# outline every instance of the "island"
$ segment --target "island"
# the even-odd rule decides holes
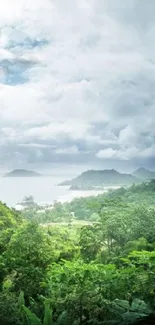
[[[135,177],[137,177],[145,181],[155,179],[155,172],[145,168],[141,167],[139,168],[131,174]]]
[[[20,169],[16,169],[10,172],[5,174],[3,177],[39,177],[43,176],[41,174],[30,170]]]
[[[85,186],[75,185],[71,185],[69,189],[69,190],[78,191],[99,191],[103,190],[103,187],[101,186],[102,187],[98,186]]]
[[[62,186],[70,186],[71,191],[72,190],[78,190],[88,189],[92,190],[97,189],[97,188],[101,190],[102,189],[106,186],[129,186],[129,185],[141,183],[142,181],[141,179],[135,176],[130,174],[120,173],[114,169],[110,169],[112,170],[89,170],[85,172],[84,172],[77,177],[73,179],[65,181],[57,185]]]

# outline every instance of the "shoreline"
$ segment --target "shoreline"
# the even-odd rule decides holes
[[[79,190],[70,190],[69,192],[69,188],[67,194],[61,195],[57,197],[58,198],[50,202],[49,201],[42,203],[44,202],[39,202],[35,201],[36,204],[41,207],[47,209],[47,208],[49,205],[51,209],[52,208],[55,202],[63,204],[68,203],[69,203],[75,199],[85,198],[90,197],[95,197],[99,195],[102,195],[110,190],[115,190],[121,187],[122,186],[108,186],[101,190],[83,190],[85,191]],[[11,207],[19,211],[23,211],[23,207],[21,203],[15,204]]]

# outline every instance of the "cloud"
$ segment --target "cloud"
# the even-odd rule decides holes
[[[148,148],[142,149],[140,149],[136,147],[131,147],[118,150],[115,150],[111,148],[101,150],[97,153],[97,157],[99,158],[108,159],[129,160],[134,159],[141,159],[146,158],[150,156],[155,158],[155,146],[153,146]]]
[[[61,155],[62,154],[70,155],[74,154],[72,155],[80,153],[77,147],[75,146],[73,146],[71,147],[59,149],[56,149],[56,153]]]
[[[14,165],[31,164],[45,164],[54,162],[71,163],[75,161],[80,164],[87,163],[104,166],[119,164],[152,165],[154,161],[155,131],[155,115],[154,111],[155,101],[154,89],[155,85],[154,35],[155,29],[154,16],[155,2],[151,0],[148,5],[145,0],[132,0],[127,3],[123,4],[121,0],[84,0],[74,1],[68,0],[64,2],[59,0],[36,0],[32,1],[16,0],[12,3],[8,0],[0,5],[0,149],[0,163],[9,165],[11,158]]]

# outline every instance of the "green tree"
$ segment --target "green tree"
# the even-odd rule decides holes
[[[12,280],[12,285],[15,291],[18,292],[22,289],[25,293],[26,297],[34,297],[39,294],[43,292],[42,282],[44,282],[46,274],[46,270],[55,257],[55,253],[52,249],[50,238],[36,223],[26,223],[20,227],[12,237],[9,243],[5,252],[4,256],[10,277]]]

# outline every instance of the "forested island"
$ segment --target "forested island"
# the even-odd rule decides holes
[[[59,184],[59,186],[71,186],[70,190],[76,188],[76,190],[81,189],[91,189],[93,190],[99,188],[99,189],[104,187],[105,186],[117,186],[115,185],[123,186],[127,186],[131,185],[135,183],[136,184],[140,183],[142,181],[140,178],[130,174],[120,173],[114,169],[110,170],[89,170],[83,173],[77,177],[73,179],[65,181]]]
[[[146,181],[147,180],[155,179],[155,172],[153,171],[147,170],[149,169],[143,168],[142,167],[138,169],[134,172],[133,173],[132,175],[138,178]]]
[[[20,169],[16,169],[10,172],[5,174],[4,177],[38,177],[42,176],[41,174],[30,170]]]
[[[85,190],[101,190],[105,188],[106,187],[116,187],[114,186],[125,187],[130,186],[133,184],[139,184],[143,182],[143,181],[147,181],[153,179],[155,179],[155,172],[149,170],[141,167],[133,172],[132,174],[121,173],[115,170],[116,169],[108,170],[89,170],[85,172],[84,172],[77,177],[70,180],[67,180],[57,185],[62,186],[70,186],[70,190],[82,191]]]
[[[125,188],[121,188],[96,197],[74,199],[71,203],[60,204],[56,201],[52,210],[38,213],[37,206],[31,205],[21,213],[11,209],[4,204],[0,203],[0,287],[0,325],[104,325],[108,324],[118,325],[155,324],[155,180]]]

